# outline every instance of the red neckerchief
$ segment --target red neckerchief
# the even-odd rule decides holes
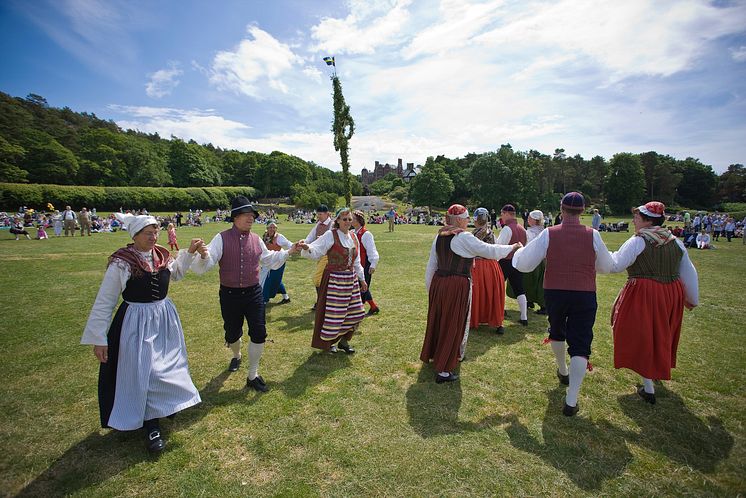
[[[154,273],[159,271],[167,266],[171,259],[169,250],[159,245],[155,245],[152,252],[154,268],[151,269],[147,263],[142,257],[132,243],[123,248],[119,249],[109,257],[107,267],[112,263],[114,259],[119,259],[129,265],[131,273],[135,276],[141,276],[143,272]]]

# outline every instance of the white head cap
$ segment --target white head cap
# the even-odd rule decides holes
[[[159,224],[155,217],[148,215],[138,215],[115,213],[116,218],[120,221],[129,233],[130,237],[134,239],[135,235],[148,225],[154,225],[158,226]]]

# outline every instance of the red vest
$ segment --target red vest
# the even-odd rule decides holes
[[[359,243],[360,261],[362,266],[365,267],[368,262],[367,259],[367,252],[363,243],[362,244],[362,239],[363,235],[367,232],[366,226],[362,226],[356,233]]]
[[[280,251],[282,248],[277,242],[278,235],[277,232],[269,242],[265,239],[264,241],[267,248],[268,249],[274,251]]]
[[[245,288],[259,284],[259,263],[261,255],[260,237],[256,234],[252,233],[243,234],[235,227],[221,232],[223,247],[223,253],[219,263],[219,273],[221,285],[233,288]]]
[[[516,219],[509,220],[505,225],[511,229],[511,238],[509,244],[511,245],[517,242],[521,242],[525,246],[527,243],[527,237],[525,228],[521,225],[517,223]],[[504,259],[511,260],[513,257],[513,252]]]
[[[543,286],[545,289],[583,291],[596,291],[595,270],[595,263],[596,255],[593,244],[593,230],[589,227],[563,219],[562,224],[549,227],[549,242],[546,257],[546,267]]]

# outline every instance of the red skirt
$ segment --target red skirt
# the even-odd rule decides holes
[[[443,277],[436,274],[433,278],[429,292],[429,303],[426,333],[420,357],[421,361],[426,363],[433,359],[434,368],[439,372],[451,371],[456,368],[467,323],[467,316],[469,309],[470,280],[466,277],[453,275]]]
[[[492,327],[502,326],[504,316],[505,294],[505,281],[498,262],[490,259],[477,258],[472,269],[472,295],[470,328],[476,328],[481,324],[487,324]]]
[[[684,290],[680,279],[668,284],[645,278],[633,278],[628,280],[618,296],[612,310],[611,321],[614,343],[614,368],[629,368],[646,378],[658,380],[667,380],[671,378],[671,369],[676,366],[676,355],[680,335],[684,306]]]

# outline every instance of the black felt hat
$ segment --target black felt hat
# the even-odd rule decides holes
[[[257,209],[250,203],[249,199],[244,196],[239,195],[232,200],[231,212],[229,217],[226,217],[226,221],[232,222],[234,217],[240,214],[252,212],[256,218],[260,217]]]

